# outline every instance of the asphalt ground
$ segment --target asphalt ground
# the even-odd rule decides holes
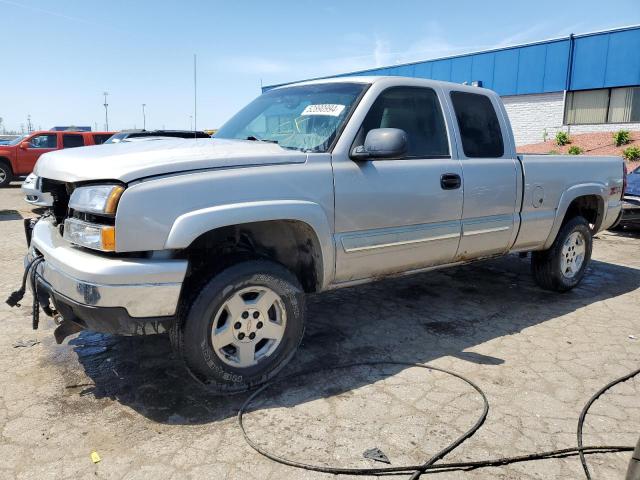
[[[468,461],[575,446],[577,419],[584,403],[604,384],[640,366],[640,234],[606,232],[595,238],[592,264],[582,285],[565,295],[539,290],[529,274],[529,261],[515,256],[310,296],[307,333],[300,350],[279,378],[297,371],[312,370],[310,374],[291,381],[280,381],[257,399],[245,420],[248,434],[264,448],[297,461],[347,467],[385,466],[363,457],[365,449],[380,448],[394,465],[421,463],[473,424],[481,410],[480,397],[462,381],[441,373],[397,365],[330,370],[321,369],[350,362],[386,360],[436,365],[464,375],[484,389],[491,406],[485,426],[444,461]],[[84,332],[57,346],[53,340],[53,321],[43,316],[40,330],[31,330],[29,294],[21,308],[0,307],[0,478],[327,479],[333,476],[285,467],[256,454],[243,440],[235,415],[247,396],[214,397],[193,382],[171,352],[166,336],[121,337]],[[585,444],[635,445],[640,434],[640,379],[636,378],[612,388],[594,404],[585,424]],[[34,215],[16,185],[0,192],[0,300],[20,285],[25,247],[22,218]],[[576,457],[523,463],[481,470],[436,474],[442,479],[581,479],[581,464]],[[631,453],[588,456],[594,479],[622,479]],[[93,463],[91,453],[97,452],[101,461]]]

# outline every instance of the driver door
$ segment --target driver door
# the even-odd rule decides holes
[[[451,148],[440,100],[434,89],[419,87],[392,87],[383,91],[372,105],[351,147],[362,145],[367,132],[375,128],[401,128],[408,135],[408,151],[402,158],[355,161],[348,158],[334,159],[335,201],[336,282],[354,281],[452,262],[460,239],[463,197],[461,164],[459,160],[451,158]]]
[[[39,157],[43,154],[57,149],[57,133],[45,133],[34,135],[24,142],[28,142],[28,146],[25,150],[21,147],[22,143],[18,146],[17,153],[17,157],[20,173],[31,173]]]

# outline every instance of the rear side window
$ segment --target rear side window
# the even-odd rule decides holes
[[[93,140],[96,145],[99,145],[105,143],[111,136],[111,134],[94,134],[93,136]]]
[[[74,134],[63,134],[63,148],[71,148],[84,146],[84,139],[82,135]]]
[[[372,106],[366,117],[356,139],[357,145],[363,144],[367,133],[372,129],[383,128],[396,128],[404,130],[407,134],[408,140],[408,149],[406,157],[417,158],[440,158],[449,156],[449,150],[448,139],[444,119],[436,93],[432,89],[417,87],[391,87],[381,93]]]
[[[462,140],[463,149],[466,157],[477,158],[487,157],[491,158],[502,157],[504,153],[504,145],[499,122],[494,108],[489,98],[484,95],[465,92],[451,92],[451,97]]]

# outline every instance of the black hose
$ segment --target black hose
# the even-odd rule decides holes
[[[582,449],[583,443],[583,426],[588,411],[591,406],[602,394],[615,385],[626,381],[639,374],[640,372],[640,368],[612,381],[603,387],[594,394],[585,405],[583,408],[579,418],[577,432],[577,438],[578,448]],[[579,454],[586,478],[591,480],[591,476],[589,471],[583,451],[579,450]]]
[[[299,372],[264,385],[250,395],[240,408],[238,414],[238,422],[245,442],[258,453],[278,463],[301,469],[331,474],[338,474],[358,476],[365,475],[411,474],[411,480],[417,480],[423,474],[451,471],[465,471],[481,468],[501,466],[515,463],[580,455],[588,480],[590,477],[584,459],[584,454],[609,453],[633,451],[634,446],[582,446],[582,428],[588,408],[602,393],[616,384],[627,380],[639,374],[639,369],[609,383],[599,391],[587,402],[578,422],[578,448],[567,448],[516,456],[467,462],[435,463],[460,445],[474,434],[484,422],[488,414],[489,404],[486,396],[480,388],[464,376],[448,370],[418,363],[386,361],[372,361],[347,364]],[[415,465],[373,468],[348,468],[317,465],[294,461],[267,451],[258,445],[248,436],[243,423],[243,416],[254,399],[268,388],[278,382],[324,371],[363,366],[375,366],[378,365],[400,365],[438,371],[454,376],[462,380],[476,390],[482,398],[484,404],[482,413],[473,426],[449,445],[431,457],[423,465]]]
[[[21,286],[19,289],[11,293],[9,297],[7,298],[6,303],[11,307],[17,306],[20,307],[20,302],[24,296],[26,289],[26,283],[28,278],[32,283],[33,281],[30,273],[38,264],[44,260],[44,257],[40,256],[35,256],[26,266],[23,275]]]

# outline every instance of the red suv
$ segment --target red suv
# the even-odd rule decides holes
[[[0,145],[0,187],[6,187],[15,177],[24,176],[32,172],[35,163],[42,154],[59,149],[103,144],[114,132],[85,132],[63,131],[36,131],[17,138],[5,145]]]

